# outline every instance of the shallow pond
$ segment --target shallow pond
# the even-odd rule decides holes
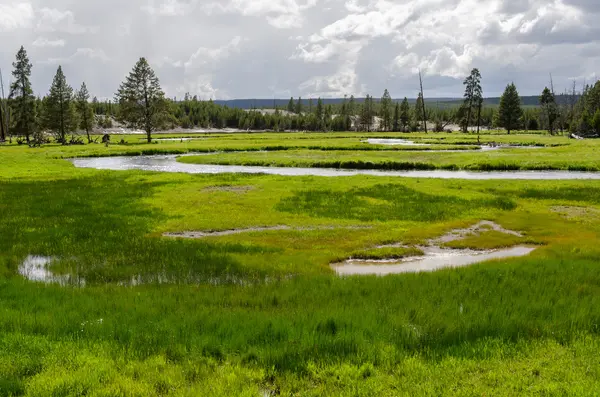
[[[48,267],[55,259],[51,257],[30,255],[22,262],[18,269],[18,273],[29,281],[38,282],[49,284],[72,285],[85,286],[85,280],[76,276],[68,275],[55,275]]]
[[[422,143],[416,143],[416,142],[404,139],[367,139],[366,142],[370,144],[378,145],[395,146],[430,146],[430,144]]]
[[[288,176],[317,176],[330,177],[363,175],[420,178],[457,179],[478,180],[499,180],[503,179],[520,180],[573,180],[577,179],[600,180],[600,172],[554,171],[494,171],[490,172],[433,170],[429,171],[393,171],[314,168],[273,167],[191,164],[177,162],[177,155],[159,155],[155,156],[126,156],[70,159],[77,168],[92,168],[106,170],[143,170],[148,171],[199,174],[239,173],[256,174],[264,174]]]
[[[355,260],[351,259],[339,264],[331,265],[338,275],[382,275],[409,273],[430,272],[446,268],[463,267],[490,260],[526,256],[535,250],[535,248],[523,247],[514,247],[506,249],[489,251],[476,251],[465,249],[458,250],[454,249],[432,248],[427,249],[424,256],[406,258],[398,260]]]

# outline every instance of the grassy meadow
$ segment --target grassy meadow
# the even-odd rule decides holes
[[[15,145],[0,146],[0,396],[210,396],[535,395],[596,395],[600,387],[600,246],[600,181],[475,181],[359,176],[330,178],[232,174],[198,175],[79,169],[64,159],[74,157],[206,152],[215,154],[182,158],[186,162],[317,166],[325,162],[363,161],[369,163],[401,162],[428,163],[440,168],[472,168],[478,164],[516,164],[525,169],[598,169],[600,143],[539,135],[481,135],[482,142],[546,146],[540,149],[504,149],[492,152],[416,152],[414,147],[381,147],[360,142],[368,137],[399,137],[434,144],[428,148],[461,148],[475,145],[477,136],[457,134],[295,134],[203,135],[201,140],[143,144],[139,136],[112,137],[112,145],[26,147]],[[538,246],[531,256],[493,261],[469,267],[426,273],[386,276],[338,277],[329,265],[348,258],[381,258],[414,255],[414,250],[376,247],[396,243],[418,245],[456,228],[467,227],[485,219],[523,233],[523,238],[490,232],[447,244],[456,248],[488,249],[517,245]],[[52,257],[49,267],[55,275],[71,275],[86,282],[63,285],[28,281],[19,274],[19,267],[28,255]],[[165,233],[281,227],[287,228],[190,239],[164,237]]]

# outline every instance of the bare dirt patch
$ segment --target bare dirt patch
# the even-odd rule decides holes
[[[223,192],[242,193],[246,193],[255,189],[255,187],[253,186],[246,186],[224,185],[219,185],[217,186],[210,186],[203,189],[202,188],[202,192]]]
[[[279,226],[260,227],[256,227],[241,229],[235,229],[219,231],[190,231],[171,233],[164,233],[163,236],[168,237],[178,238],[199,239],[207,237],[217,237],[256,232],[275,231],[307,231],[330,230],[349,230],[370,229],[373,227],[367,226],[350,226],[342,227],[330,226],[308,227],[293,227],[285,225],[277,225]]]
[[[566,206],[554,206],[550,208],[552,212],[556,213],[560,215],[564,218],[568,220],[585,221],[597,221],[600,217],[600,210],[595,208],[588,207]]]
[[[478,236],[482,233],[492,230],[501,233],[512,235],[518,237],[523,237],[523,234],[519,232],[506,229],[494,222],[484,220],[468,228],[462,229],[455,229],[440,237],[435,239],[429,240],[429,245],[434,246],[463,239],[470,236]]]

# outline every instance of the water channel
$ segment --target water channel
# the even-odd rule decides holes
[[[416,178],[464,179],[469,180],[600,180],[600,172],[560,171],[493,171],[487,172],[477,171],[421,170],[397,171],[373,170],[362,170],[319,168],[273,167],[255,166],[219,165],[193,164],[181,163],[176,160],[179,155],[157,155],[153,156],[126,156],[70,159],[77,168],[91,168],[105,170],[143,170],[148,171],[199,174],[237,173],[278,175],[287,176],[314,176],[333,177],[363,175]]]

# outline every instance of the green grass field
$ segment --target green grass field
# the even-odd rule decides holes
[[[362,149],[364,134],[245,134],[210,137],[205,140],[144,144],[135,136],[124,137],[126,144],[31,148],[0,145],[0,396],[174,396],[367,395],[596,395],[600,387],[600,246],[600,181],[470,181],[360,176],[331,178],[254,175],[196,175],[78,169],[63,158],[102,155],[270,150],[264,153],[222,153],[197,157],[210,163],[260,161],[268,164],[313,166],[318,160],[413,161],[457,165],[508,162],[528,168],[568,168],[572,164],[593,169],[599,162],[596,142],[573,142],[564,137],[482,135],[489,142],[547,145],[545,149],[521,149],[484,153],[416,153],[411,151]],[[392,243],[420,244],[456,228],[467,227],[485,219],[525,234],[520,238],[490,232],[449,244],[461,248],[486,249],[526,243],[539,246],[530,256],[435,272],[381,277],[337,277],[329,264],[351,257],[380,258],[415,254],[410,250],[375,247]],[[49,267],[56,275],[72,275],[85,280],[85,287],[31,282],[18,275],[19,266],[29,254],[55,258]],[[166,238],[164,232],[219,231],[284,226],[285,230],[258,231],[196,239]],[[432,141],[445,148],[473,142],[474,136],[456,134],[436,135],[371,134]]]

